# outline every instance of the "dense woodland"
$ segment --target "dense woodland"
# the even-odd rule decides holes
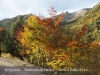
[[[51,17],[47,18],[40,14],[38,15],[40,16],[29,14],[31,15],[26,15],[22,16],[20,15],[11,19],[7,19],[0,21],[0,53],[4,52],[5,53],[9,53],[13,55],[14,56],[16,56],[25,61],[27,61],[33,64],[42,66],[48,68],[52,68],[55,70],[63,69],[76,68],[78,69],[83,68],[87,69],[91,74],[89,75],[100,75],[100,3],[99,3],[95,6],[84,15],[81,17],[80,17],[74,21],[70,21],[70,23],[66,22],[62,22],[64,18],[64,13],[63,13],[59,16],[60,17],[56,16],[57,11],[53,8],[55,7],[51,7],[48,11]]]

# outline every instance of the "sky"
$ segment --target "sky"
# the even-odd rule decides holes
[[[63,12],[67,12],[65,11],[72,12],[85,8],[91,8],[99,2],[100,0],[0,0],[0,20],[2,20],[6,18],[11,18],[16,16],[19,15],[32,14],[30,13],[34,14],[39,15],[39,13],[40,13],[45,16],[48,16],[47,11],[51,6],[54,6],[58,13]]]

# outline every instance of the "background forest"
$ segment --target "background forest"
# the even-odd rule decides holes
[[[51,7],[48,11],[51,17],[47,18],[40,14],[39,16],[30,14],[22,16],[20,15],[11,19],[5,19],[1,21],[0,22],[0,54],[3,53],[9,53],[20,58],[22,60],[27,61],[33,64],[48,68],[52,68],[55,70],[63,69],[76,68],[78,69],[83,68],[87,69],[91,74],[89,75],[100,75],[100,3],[98,3],[98,4],[89,10],[86,14],[82,16],[69,21],[65,20],[64,21],[65,13],[59,14],[61,15],[56,15],[57,11],[53,8],[55,7]]]

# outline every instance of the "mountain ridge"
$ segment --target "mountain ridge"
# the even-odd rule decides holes
[[[64,12],[65,16],[65,20],[68,19],[66,17],[71,18],[77,15],[78,14],[80,14],[81,16],[84,15],[85,13],[86,12],[90,10],[92,8],[85,8],[78,10],[71,13],[69,13],[69,11]],[[7,18],[0,20],[0,23],[2,21],[9,20],[15,18],[19,16],[26,16],[31,14],[25,14],[23,15],[18,15],[14,17],[10,18]],[[70,15],[71,15],[71,17],[67,16]],[[78,12],[81,11],[81,13]],[[82,10],[83,10],[84,11],[82,11]],[[82,15],[81,14],[82,12]]]
[[[64,21],[66,21],[72,19],[76,19],[83,16],[84,14],[88,12],[91,8],[85,8],[78,10],[74,12],[70,13],[67,11],[65,13]]]
[[[16,20],[21,19],[23,21],[24,20],[25,21],[28,17],[29,16],[33,14],[26,14],[24,15],[18,15],[12,18],[6,18],[2,20],[0,20],[0,27],[5,29],[5,30],[9,32],[12,25],[13,25],[18,21]],[[77,20],[77,19],[81,17],[87,12],[91,9],[89,8],[86,8],[79,10],[72,13],[67,12],[69,11],[64,12],[65,16],[63,21],[62,24],[64,23],[65,25],[66,21],[68,23],[72,23]],[[57,15],[58,16],[61,14]]]

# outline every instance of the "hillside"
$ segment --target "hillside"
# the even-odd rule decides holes
[[[19,15],[15,17],[12,18],[8,18],[0,21],[0,27],[4,28],[5,30],[9,32],[11,27],[15,24],[21,20],[22,23],[24,23],[24,19],[25,21],[28,17],[28,16],[32,15],[30,14],[26,15]]]
[[[82,17],[76,22],[72,24],[75,25],[79,24],[80,25],[86,23],[84,24],[89,23],[91,23],[99,19],[99,15],[100,9],[99,11],[100,7],[100,3],[97,4],[97,5],[92,8],[91,9],[91,10],[84,15],[82,16],[84,17]]]
[[[97,5],[92,8],[90,9],[92,10],[90,10],[84,15],[80,18],[76,19],[78,20],[73,23],[69,24],[70,28],[72,29],[77,28],[75,29],[80,29],[83,25],[87,25],[87,32],[84,37],[83,40],[87,41],[88,40],[97,41],[95,42],[100,42],[100,3],[97,4]]]

